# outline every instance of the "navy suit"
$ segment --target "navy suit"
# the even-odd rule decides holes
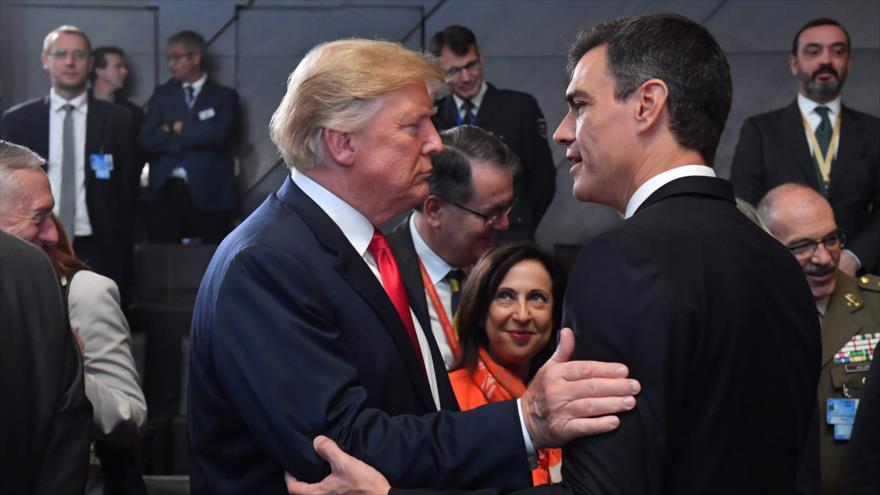
[[[116,105],[96,99],[89,95],[86,122],[85,173],[86,204],[96,246],[95,253],[87,259],[93,270],[115,280],[121,288],[127,287],[132,253],[132,225],[140,171],[135,164],[131,117],[128,111]],[[7,110],[0,119],[0,138],[25,146],[45,158],[49,155],[49,123],[50,101],[48,96],[28,101]],[[98,179],[89,164],[89,154],[112,154],[114,167],[108,180]],[[68,232],[69,237],[73,238],[74,232]]]
[[[875,273],[880,266],[880,171],[880,119],[851,109],[841,105],[841,130],[837,156],[832,163],[829,189],[826,196],[834,211],[837,224],[849,234],[848,248],[860,258],[863,271]],[[752,117],[745,121],[732,163],[731,177],[737,196],[756,204],[767,191],[779,185],[790,182],[803,183],[819,191],[818,167],[811,156],[797,101],[784,108]]]
[[[215,84],[208,78],[197,97],[191,109],[187,106],[181,81],[172,80],[158,87],[149,101],[140,137],[141,145],[152,154],[150,162],[150,176],[145,198],[148,202],[156,201],[159,189],[170,176],[173,169],[181,165],[186,170],[188,191],[196,208],[208,211],[235,211],[238,206],[238,196],[233,161],[230,151],[238,114],[238,95],[235,90]],[[161,126],[175,121],[182,121],[182,132],[178,135],[162,130]]]
[[[531,484],[515,401],[500,402],[467,412],[459,412],[436,346],[431,346],[443,411],[437,413],[424,372],[397,313],[376,277],[328,215],[289,179],[221,243],[210,265],[198,293],[191,332],[188,418],[191,452],[191,487],[193,493],[285,493],[283,470],[305,481],[320,481],[330,469],[312,450],[312,439],[319,434],[329,435],[347,451],[381,470],[394,486],[439,488],[493,486],[512,488]]]

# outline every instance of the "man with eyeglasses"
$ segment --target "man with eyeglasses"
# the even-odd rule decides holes
[[[456,365],[460,355],[453,327],[465,269],[474,264],[480,256],[495,245],[496,237],[509,227],[508,214],[514,204],[513,183],[518,166],[518,159],[501,140],[485,130],[471,126],[461,126],[441,132],[443,150],[430,158],[434,170],[429,180],[430,194],[405,221],[396,227],[389,239],[414,311],[422,327],[431,329],[447,370]]]
[[[133,155],[134,143],[130,113],[124,108],[97,99],[87,93],[87,78],[92,62],[90,40],[84,32],[75,26],[63,25],[50,32],[44,39],[41,61],[51,80],[51,89],[47,96],[27,101],[8,110],[0,119],[0,138],[29,148],[47,159],[46,167],[53,195],[57,198],[54,211],[61,219],[79,257],[86,261],[94,271],[111,278],[123,289],[128,285],[132,247],[132,221],[136,204],[139,172]]]
[[[815,300],[821,322],[822,340],[822,370],[818,388],[820,437],[821,477],[824,493],[839,493],[840,477],[849,443],[855,410],[852,400],[861,397],[873,350],[880,338],[880,278],[870,274],[855,278],[838,269],[846,237],[836,224],[831,205],[823,196],[808,186],[790,183],[771,189],[759,204],[758,213],[775,237],[789,249],[801,265]]]
[[[236,91],[213,82],[205,71],[207,45],[203,37],[194,31],[181,31],[168,38],[166,57],[172,80],[156,88],[150,100],[140,138],[141,145],[151,154],[149,180],[145,196],[147,207],[144,218],[147,239],[151,242],[177,244],[187,239],[217,245],[229,231],[232,215],[238,208],[238,193],[231,147],[238,117],[238,95]]]
[[[439,131],[465,124],[479,126],[500,137],[519,158],[522,171],[514,180],[514,195],[518,200],[510,215],[508,230],[499,235],[500,241],[534,241],[535,230],[552,200],[555,190],[555,169],[551,152],[547,141],[546,122],[535,98],[530,94],[507,89],[500,89],[485,81],[483,75],[483,60],[473,32],[465,26],[451,25],[433,35],[429,49],[438,59],[453,93],[438,102],[438,110],[433,120]]]

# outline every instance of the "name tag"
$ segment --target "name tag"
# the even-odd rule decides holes
[[[96,179],[103,180],[109,180],[111,177],[111,173],[114,167],[113,162],[113,156],[110,154],[90,154],[90,165],[95,174]]]
[[[198,115],[199,119],[203,121],[212,118],[216,115],[215,110],[212,108],[208,108],[199,112]]]
[[[855,418],[859,402],[859,399],[851,399],[829,398],[827,401],[827,408],[826,423],[834,426],[834,436],[835,440],[847,441],[850,440],[852,428]]]

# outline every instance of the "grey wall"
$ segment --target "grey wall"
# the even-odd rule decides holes
[[[210,47],[213,78],[240,91],[244,120],[243,144],[239,153],[241,186],[246,211],[251,211],[285,176],[265,130],[272,112],[282,96],[286,77],[309,48],[319,41],[355,36],[400,40],[414,49],[421,45],[420,16],[434,10],[425,23],[425,36],[452,23],[466,24],[476,32],[485,61],[485,75],[496,85],[530,92],[538,98],[552,130],[563,115],[564,53],[578,29],[620,15],[659,12],[677,12],[706,24],[729,55],[734,83],[734,105],[718,153],[716,168],[726,178],[742,121],[750,115],[785,105],[793,100],[797,87],[786,66],[792,35],[805,21],[822,16],[836,17],[851,33],[854,51],[853,67],[844,92],[845,103],[875,115],[880,114],[880,0],[817,1],[809,0],[642,0],[638,1],[584,0],[421,0],[278,1],[266,0],[66,0],[0,0],[0,108],[47,93],[48,80],[38,61],[42,39],[49,30],[63,23],[72,23],[89,32],[94,44],[117,44],[128,52],[133,76],[128,92],[133,101],[145,104],[156,81],[168,79],[164,56],[164,39],[180,29],[193,29],[214,40]],[[570,197],[571,182],[561,148],[552,146],[558,167],[556,197],[538,231],[539,242],[547,247],[555,243],[581,243],[599,231],[619,221],[616,212],[602,206],[579,204]]]

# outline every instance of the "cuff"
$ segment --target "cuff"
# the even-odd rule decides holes
[[[526,448],[527,458],[530,469],[534,469],[538,467],[538,456],[526,427],[522,412],[521,399],[517,397],[516,402],[518,415],[525,447]]]

